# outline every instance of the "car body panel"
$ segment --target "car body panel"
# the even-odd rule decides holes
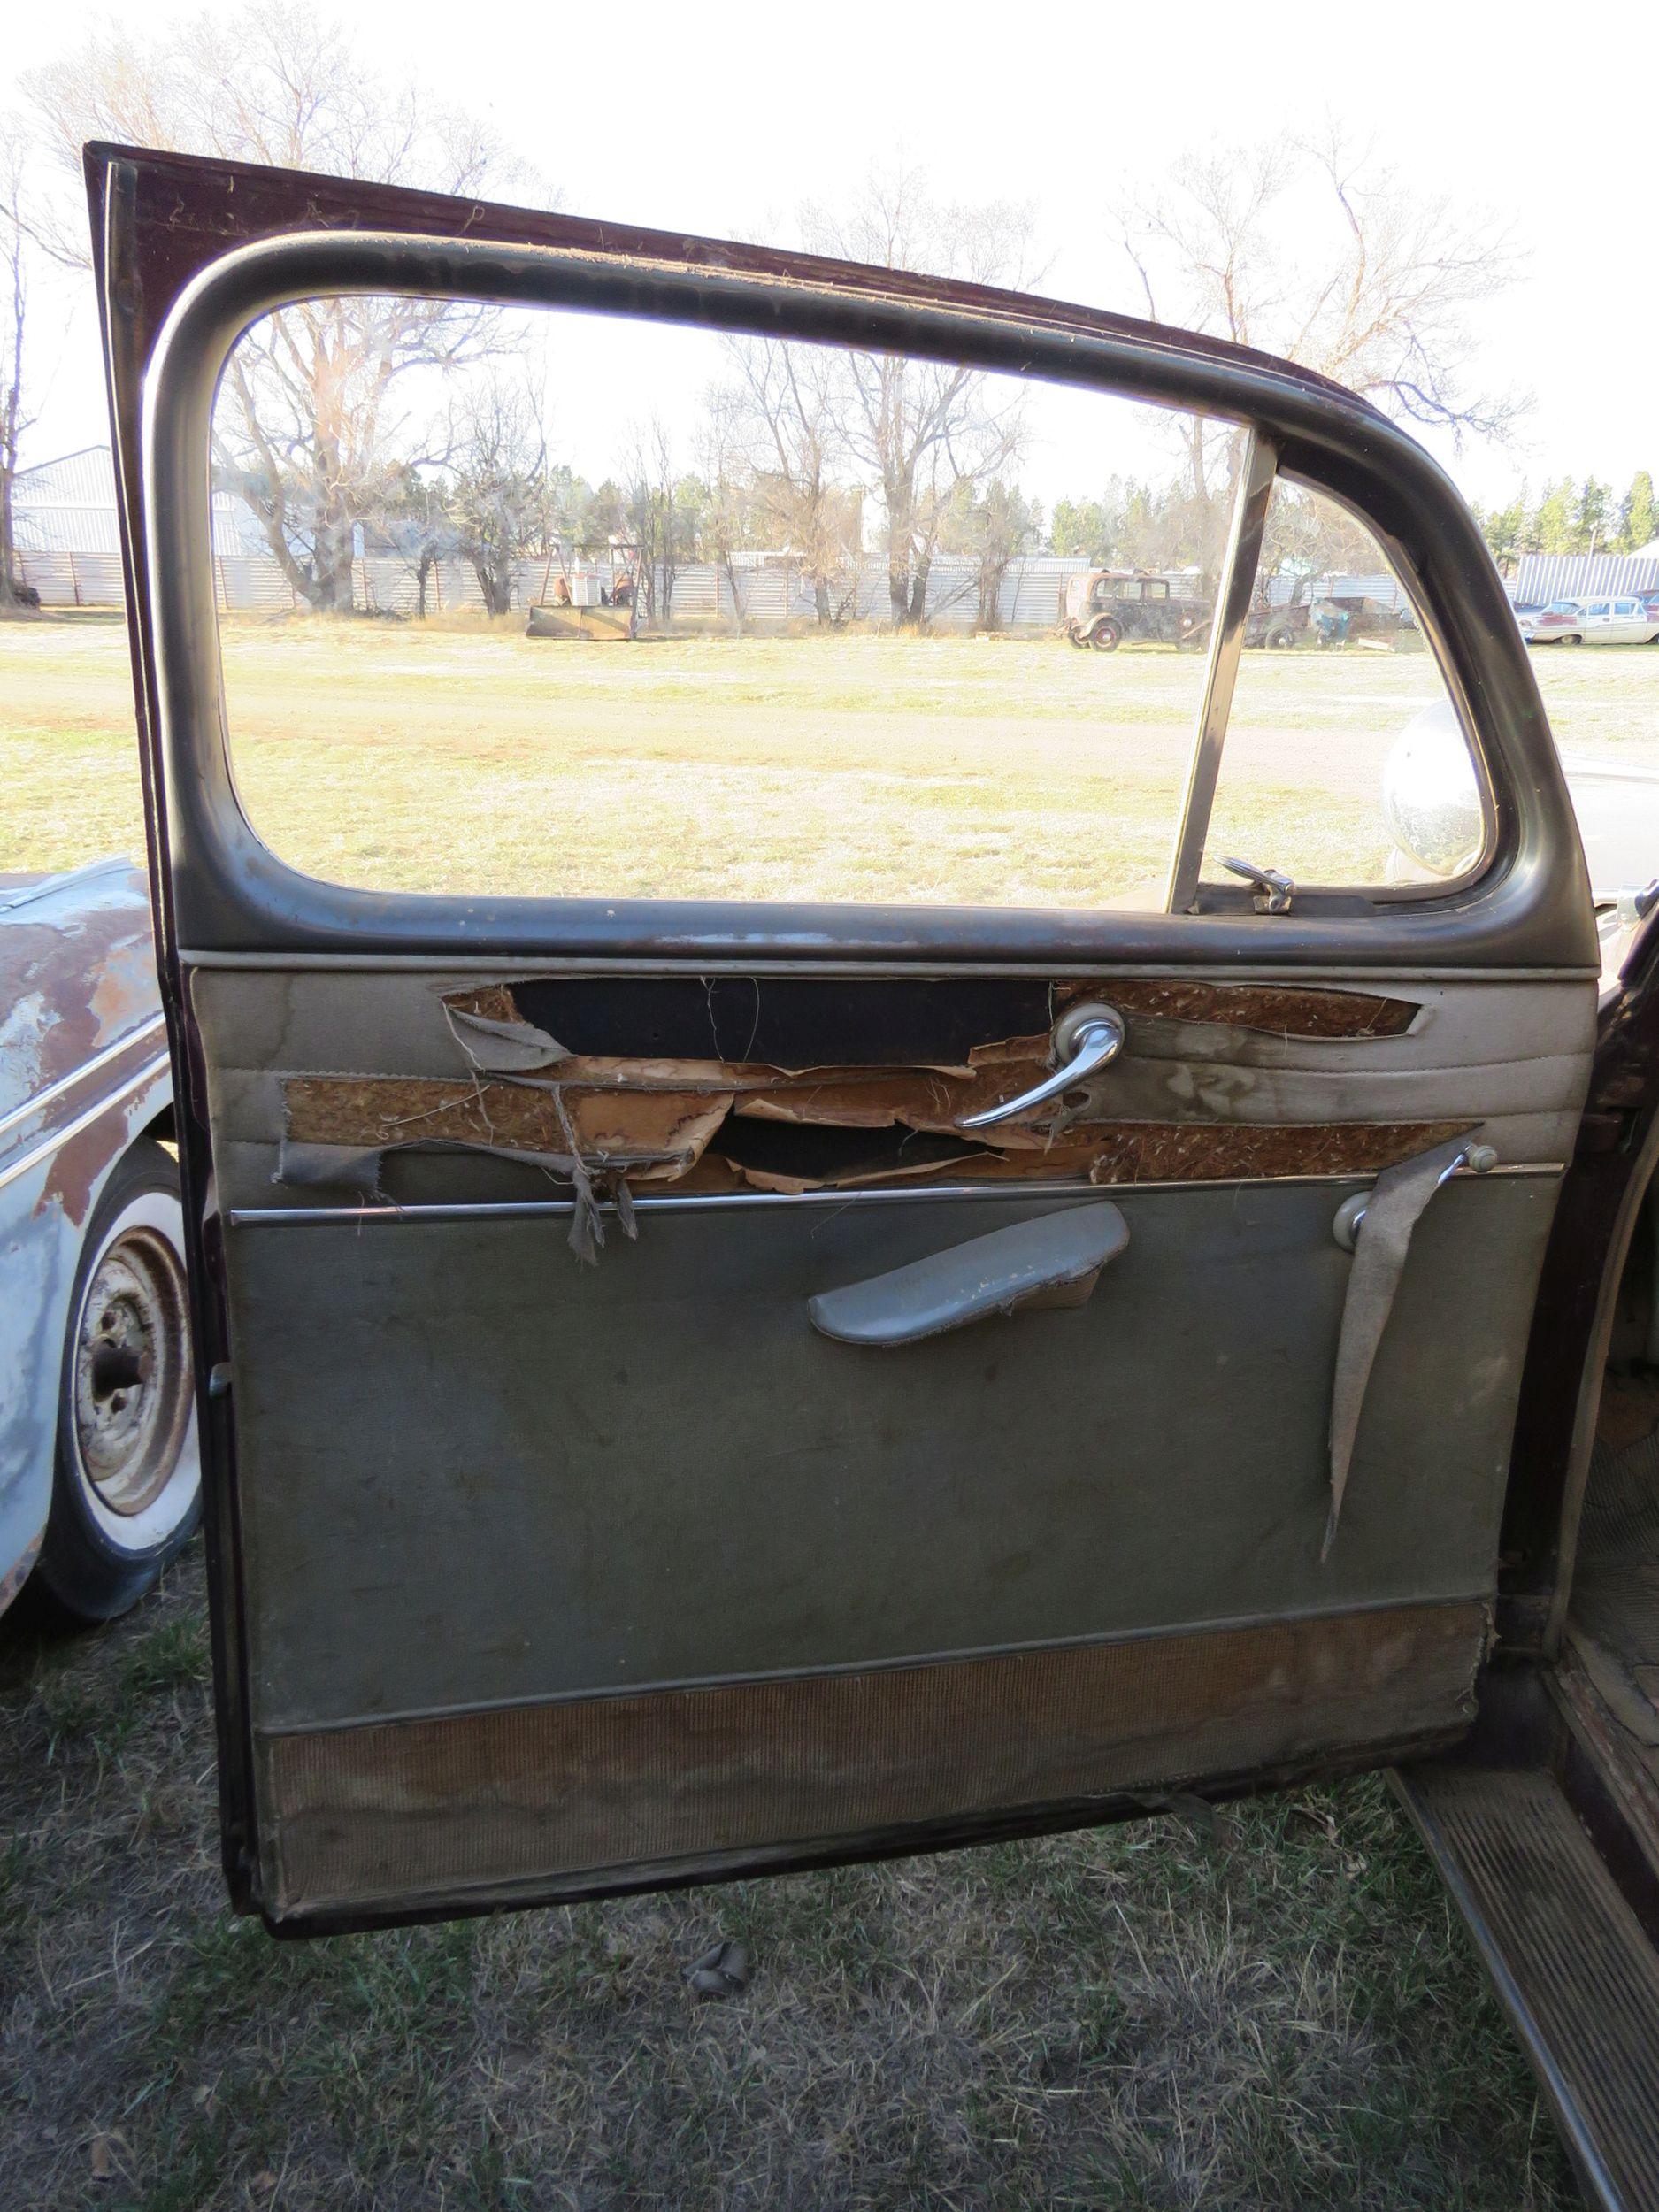
[[[1557,642],[1568,638],[1581,639],[1583,626],[1582,617],[1575,603],[1568,601],[1557,601],[1517,615],[1524,637],[1530,643]]]
[[[146,873],[119,859],[96,863],[65,876],[0,879],[0,1256],[8,1294],[0,1309],[0,1368],[11,1379],[0,1426],[0,1606],[20,1587],[38,1548],[50,1504],[63,1344],[82,1231],[110,1171],[135,1136],[157,1123],[170,1106],[171,1083],[157,977]]]

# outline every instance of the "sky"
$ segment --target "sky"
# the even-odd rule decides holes
[[[802,203],[842,204],[875,162],[922,166],[943,198],[1020,197],[1034,204],[1048,294],[1135,312],[1139,286],[1110,234],[1113,206],[1147,192],[1181,150],[1331,123],[1421,187],[1508,223],[1525,259],[1518,282],[1469,315],[1479,346],[1471,380],[1532,396],[1511,446],[1429,440],[1469,496],[1494,501],[1527,480],[1592,472],[1622,489],[1637,467],[1659,468],[1659,10],[1634,5],[1591,22],[1555,5],[1417,4],[1284,16],[1191,0],[1177,11],[998,7],[786,9],[734,0],[713,12],[635,0],[623,12],[498,5],[480,14],[426,0],[357,0],[349,15],[367,49],[486,118],[576,212],[718,236],[786,240]],[[36,290],[34,426],[24,457],[35,462],[107,437],[93,314],[78,285],[43,275]],[[12,9],[0,59],[0,110],[16,105],[22,73],[61,56],[111,12],[80,0],[55,0],[50,9]],[[198,9],[129,0],[121,20],[150,27]]]

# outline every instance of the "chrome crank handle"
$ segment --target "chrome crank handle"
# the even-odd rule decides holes
[[[1466,1168],[1475,1176],[1488,1174],[1498,1163],[1496,1148],[1483,1143],[1471,1142],[1463,1148],[1438,1176],[1434,1187],[1438,1192],[1462,1170]],[[1369,1192],[1355,1194],[1339,1208],[1332,1227],[1335,1241],[1346,1251],[1353,1252],[1356,1248],[1358,1234],[1365,1218]]]
[[[1126,1034],[1124,1021],[1113,1008],[1092,1002],[1075,1007],[1061,1018],[1054,1032],[1054,1056],[1059,1064],[1051,1076],[1025,1093],[957,1121],[956,1127],[967,1132],[1010,1120],[1056,1097],[1107,1065],[1121,1051]]]

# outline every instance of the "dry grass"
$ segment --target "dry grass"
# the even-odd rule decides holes
[[[511,626],[463,629],[319,622],[228,626],[224,648],[237,773],[253,820],[276,848],[309,872],[378,887],[430,889],[1093,904],[1157,874],[1167,856],[1202,669],[1199,657],[1155,649],[1088,656],[1052,639],[703,638],[615,648],[534,642]],[[1304,881],[1377,879],[1388,849],[1377,795],[1386,747],[1437,681],[1421,653],[1247,655],[1215,825],[1217,848],[1267,856]],[[141,841],[124,636],[119,626],[43,622],[0,627],[0,714],[9,794],[0,866],[57,865]],[[1659,654],[1537,654],[1563,741],[1582,750],[1659,749]]]
[[[1234,1810],[1203,1832],[1173,1822],[661,1899],[287,1947],[227,1916],[217,1867],[199,1563],[127,1624],[65,1640],[20,1609],[0,1625],[0,2207],[208,2212],[207,2208],[617,2208],[1426,2207],[1525,2212],[1573,2200],[1558,2144],[1425,1861],[1375,1782]],[[227,647],[252,811],[296,858],[361,880],[504,887],[1086,897],[1161,860],[1196,672],[1171,654],[1094,660],[1047,642],[711,641],[576,655],[498,633],[244,629]],[[141,840],[124,634],[117,625],[37,623],[0,628],[0,722],[8,788],[0,867],[59,867]],[[1260,808],[1275,856],[1307,874],[1315,849],[1364,850],[1375,734],[1410,710],[1420,664],[1250,656],[1242,718],[1280,764],[1227,819],[1241,839]],[[1563,744],[1659,753],[1659,656],[1539,657]],[[730,2002],[694,2006],[680,1969],[721,1933],[753,1947],[755,1979]]]
[[[200,1567],[193,1559],[134,1619],[100,1635],[65,1640],[13,1615],[0,1634],[0,2205],[208,2212],[208,2208],[593,2208],[779,2212],[781,2208],[1424,2208],[1538,2212],[1574,2201],[1557,2142],[1427,1863],[1374,1781],[1222,1813],[1207,1831],[1171,1820],[912,1862],[302,1946],[280,1946],[226,1914],[216,1862]],[[741,1937],[756,1962],[749,1989],[726,2002],[694,2003],[680,1969],[718,1935]]]

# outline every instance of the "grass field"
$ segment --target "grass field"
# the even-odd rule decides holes
[[[224,643],[234,761],[251,819],[277,849],[309,872],[386,888],[1094,904],[1157,876],[1167,859],[1203,670],[1201,657],[1151,649],[1098,657],[1045,639],[705,638],[608,649],[527,641],[512,626],[468,629],[323,623],[229,626]],[[1378,799],[1382,760],[1402,726],[1438,687],[1425,654],[1248,654],[1242,671],[1211,845],[1281,864],[1301,880],[1377,880],[1389,847]],[[8,773],[0,866],[55,866],[140,839],[125,634],[118,624],[41,623],[0,629],[0,718]],[[1534,656],[1562,742],[1578,751],[1659,754],[1659,654],[1556,652]]]
[[[62,1637],[26,1601],[0,1625],[0,2207],[222,2208],[1441,2208],[1525,2212],[1574,2201],[1558,2142],[1423,1855],[1372,1780],[1185,1820],[672,1897],[287,1947],[227,1916],[218,1870],[199,1560],[132,1619],[100,1635]],[[364,881],[459,887],[1087,898],[1163,861],[1197,664],[1157,653],[1095,660],[1046,641],[711,641],[586,654],[491,632],[244,629],[227,640],[240,775],[255,819],[296,860]],[[124,634],[117,625],[40,622],[0,627],[1,867],[59,867],[141,841]],[[1243,749],[1274,753],[1245,783],[1236,833],[1301,874],[1373,849],[1376,748],[1422,693],[1422,663],[1249,656]],[[1562,743],[1659,763],[1659,653],[1536,657]],[[680,1969],[719,1935],[751,1945],[752,1984],[727,2003],[693,2005]]]

